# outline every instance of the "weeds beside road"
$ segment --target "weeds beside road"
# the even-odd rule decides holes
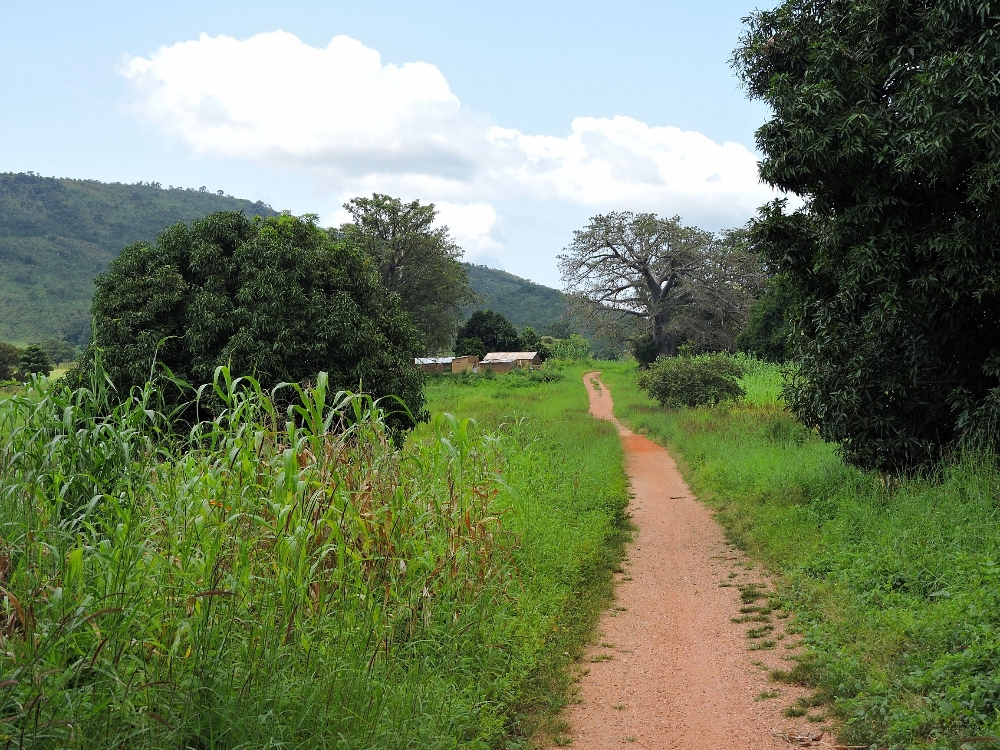
[[[793,420],[776,400],[781,380],[776,368],[756,366],[742,382],[748,396],[743,404],[671,411],[661,409],[634,386],[634,366],[607,363],[603,376],[615,397],[616,415],[627,424],[672,448],[693,490],[719,511],[719,518],[734,541],[781,575],[781,596],[797,613],[797,624],[811,652],[789,668],[792,678],[819,688],[842,723],[842,740],[886,747],[954,748],[967,738],[1000,737],[1000,472],[994,459],[969,453],[940,468],[939,475],[899,481],[845,467],[833,447]],[[1000,747],[980,739],[977,748]]]

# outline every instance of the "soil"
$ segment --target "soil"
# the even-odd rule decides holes
[[[593,415],[615,422],[623,442],[633,497],[630,509],[637,531],[616,587],[616,602],[602,617],[597,636],[580,663],[580,688],[564,715],[569,729],[556,741],[579,749],[620,747],[731,750],[836,745],[822,722],[823,707],[809,709],[811,720],[786,718],[781,711],[809,692],[804,689],[768,681],[769,669],[791,669],[789,661],[799,637],[785,634],[780,611],[767,616],[774,630],[755,640],[747,632],[766,623],[735,623],[730,620],[741,616],[741,587],[755,583],[763,589],[771,589],[769,580],[727,541],[711,510],[692,495],[667,450],[643,436],[632,433],[613,417],[612,398],[596,372],[584,376]]]

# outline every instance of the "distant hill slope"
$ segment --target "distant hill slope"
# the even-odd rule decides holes
[[[469,308],[469,312],[475,309],[484,308],[499,312],[519,329],[529,325],[540,332],[556,321],[566,312],[568,305],[561,291],[535,283],[506,272],[484,266],[465,263],[470,285],[484,301]]]
[[[88,312],[93,290],[92,281],[123,248],[139,240],[152,240],[161,231],[174,223],[192,220],[219,210],[241,210],[248,215],[277,215],[270,206],[206,192],[180,189],[162,189],[156,184],[109,184],[96,181],[46,178],[28,174],[0,173],[0,340],[26,343],[61,336],[80,344],[89,328]]]

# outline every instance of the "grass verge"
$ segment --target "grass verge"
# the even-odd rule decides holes
[[[589,368],[574,366],[541,375],[512,374],[499,377],[466,376],[434,378],[427,390],[430,410],[474,417],[484,429],[502,434],[512,432],[522,436],[520,453],[510,456],[504,479],[525,507],[523,541],[516,554],[522,583],[521,602],[523,616],[532,623],[533,637],[517,691],[512,696],[515,733],[527,738],[533,734],[556,736],[565,729],[557,715],[565,704],[571,680],[570,664],[580,656],[613,592],[613,572],[619,568],[631,528],[627,515],[628,492],[619,438],[611,424],[591,418],[582,376]]]
[[[842,741],[880,748],[958,748],[973,739],[977,748],[1000,747],[1000,706],[1000,472],[994,459],[969,453],[945,465],[931,475],[899,481],[845,467],[834,447],[791,419],[776,397],[780,379],[777,368],[755,366],[744,380],[748,403],[672,411],[662,410],[635,387],[633,366],[607,363],[603,377],[615,400],[617,416],[672,449],[692,489],[716,510],[731,539],[779,574],[782,605],[796,610],[794,630],[801,631],[809,652],[778,677],[818,687],[841,722]]]

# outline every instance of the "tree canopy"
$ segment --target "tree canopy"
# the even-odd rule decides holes
[[[18,371],[22,353],[21,349],[11,344],[4,342],[0,342],[0,382],[12,380]]]
[[[476,299],[469,286],[467,274],[460,260],[463,251],[451,240],[447,227],[434,227],[437,212],[433,204],[422,205],[418,200],[408,203],[386,195],[374,194],[371,198],[354,198],[344,206],[355,221],[343,226],[340,231],[346,239],[355,243],[375,260],[382,282],[387,289],[401,296],[404,308],[410,315],[421,335],[426,353],[437,353],[450,347],[460,320],[463,307]]]
[[[1000,21],[990,3],[866,1],[787,0],[774,9],[752,14],[733,60],[751,96],[770,104],[774,116],[757,132],[762,177],[773,186],[802,195],[805,204],[793,211],[780,201],[763,210],[754,230],[754,243],[784,275],[801,304],[796,323],[798,375],[789,394],[790,406],[805,423],[818,425],[824,438],[840,442],[846,457],[862,466],[893,470],[929,462],[965,436],[995,440],[1000,404],[1000,161],[1000,89],[995,84],[1000,61]]]
[[[519,351],[521,344],[517,329],[502,315],[490,310],[476,310],[459,330],[457,336],[456,355],[475,354],[481,356],[494,351]],[[475,349],[477,340],[482,345],[482,350]]]
[[[45,351],[39,345],[30,345],[24,349],[21,353],[18,366],[18,375],[22,378],[26,379],[34,374],[49,375],[52,370],[52,365]]]
[[[682,225],[680,217],[663,218],[651,213],[614,212],[593,217],[587,227],[574,233],[574,240],[558,260],[566,291],[577,300],[577,310],[598,321],[602,331],[619,331],[636,341],[649,334],[658,353],[672,356],[681,343],[689,342],[708,350],[732,349],[760,283],[756,258],[744,249],[744,235],[738,231],[721,235]]]
[[[331,387],[365,391],[376,397],[398,396],[417,419],[423,414],[422,376],[412,363],[420,349],[419,336],[396,297],[385,290],[370,257],[349,243],[334,240],[310,220],[287,216],[250,220],[241,213],[219,212],[187,225],[181,222],[160,234],[155,243],[138,243],[126,248],[97,280],[93,308],[95,338],[70,380],[72,384],[84,383],[99,361],[121,394],[149,379],[155,360],[167,366],[178,378],[195,385],[212,381],[216,367],[227,364],[235,375],[254,375],[266,389],[283,382],[312,382],[320,371],[328,372]],[[408,427],[408,417],[396,415],[393,425]]]

